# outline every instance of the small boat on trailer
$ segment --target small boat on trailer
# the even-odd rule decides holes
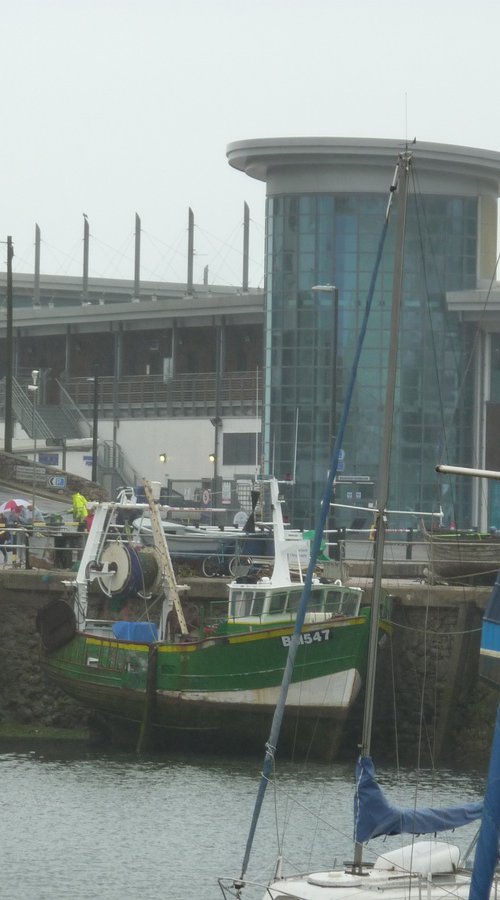
[[[94,720],[110,737],[142,748],[202,740],[204,746],[260,747],[268,729],[279,691],[303,585],[292,578],[289,560],[291,541],[285,537],[278,482],[269,478],[273,514],[274,568],[270,578],[246,575],[229,584],[228,614],[210,626],[203,623],[194,601],[181,600],[182,588],[176,582],[159,512],[146,482],[149,510],[155,541],[154,548],[137,547],[117,525],[124,508],[130,509],[130,504],[105,503],[98,506],[69,601],[53,600],[39,612],[37,624],[41,637],[43,665],[50,679],[94,714]],[[315,754],[330,759],[337,749],[343,722],[358,693],[365,665],[370,613],[362,604],[362,590],[317,578],[313,604],[305,622],[287,710],[283,750],[291,747],[298,730],[303,746]],[[89,604],[96,586],[100,597],[107,596],[113,605],[142,602],[144,613],[134,621],[89,616]]]
[[[217,574],[224,575],[235,575],[240,567],[240,560],[245,559],[267,565],[272,565],[274,557],[274,547],[272,525],[261,523],[256,524],[252,531],[235,527],[208,525],[192,525],[168,519],[161,522],[171,558],[188,562],[201,561],[202,572],[207,577],[212,577]],[[149,515],[142,515],[132,522],[132,533],[135,540],[144,546],[154,546],[154,538],[152,524]],[[301,565],[307,566],[310,543],[299,530],[285,529],[285,537],[290,543],[292,557],[296,556],[297,542],[301,540]]]
[[[421,529],[426,545],[431,573],[439,578],[448,580],[453,583],[493,584],[500,564],[500,533],[483,533],[472,530],[427,530],[421,521]]]

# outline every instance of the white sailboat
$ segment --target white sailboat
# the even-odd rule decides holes
[[[454,842],[435,840],[435,832],[456,828],[481,816],[482,804],[469,804],[444,810],[419,810],[394,808],[386,799],[376,781],[373,763],[370,756],[382,572],[389,482],[390,445],[392,432],[403,271],[404,238],[409,175],[412,161],[411,155],[407,152],[400,155],[390,196],[398,192],[398,219],[390,342],[378,509],[369,651],[365,690],[363,728],[355,784],[354,844],[352,862],[328,870],[289,875],[283,874],[283,860],[278,858],[274,878],[259,891],[258,886],[247,881],[247,870],[257,824],[267,783],[271,779],[280,726],[280,718],[287,698],[286,670],[281,695],[266,750],[262,775],[239,879],[219,879],[219,885],[225,898],[242,898],[257,891],[262,900],[368,900],[377,892],[388,892],[392,900],[407,900],[412,895],[429,900],[444,900],[445,896],[466,897],[474,884],[471,871],[463,867],[459,848]],[[393,851],[380,853],[373,864],[363,860],[364,843],[376,837],[388,834],[432,835],[432,839],[415,840]],[[338,435],[333,453],[332,468],[328,478],[317,532],[319,542],[326,518],[326,505],[338,460],[340,443]],[[492,879],[482,879],[481,889],[471,893],[475,900],[488,900]],[[306,579],[303,597],[303,617],[307,606],[310,581]],[[339,428],[341,442],[348,403]],[[314,557],[317,547],[313,546],[310,565],[314,566]],[[357,359],[353,366],[352,383],[356,373]],[[293,645],[289,667],[293,668]],[[498,851],[498,829],[495,846]],[[299,641],[300,621],[296,636]],[[386,217],[386,229],[391,202]]]

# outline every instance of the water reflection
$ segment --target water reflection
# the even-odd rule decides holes
[[[2,814],[0,818],[0,858],[2,874],[0,896],[15,900],[103,897],[107,900],[158,900],[220,900],[217,877],[239,874],[262,762],[254,759],[169,755],[138,758],[132,754],[102,753],[79,744],[10,742],[0,748]],[[301,868],[329,866],[352,856],[353,767],[344,765],[329,766],[316,762],[305,767],[288,762],[281,766],[278,784],[269,786],[248,874],[264,882],[272,873],[275,856],[277,822],[288,822],[283,852]],[[435,805],[479,799],[484,789],[483,773],[425,772],[418,783],[415,771],[405,770],[399,774],[385,767],[378,776],[394,802],[411,805],[417,791],[419,805]],[[475,830],[472,825],[452,838],[465,849]],[[397,845],[399,837],[373,843],[373,853]]]

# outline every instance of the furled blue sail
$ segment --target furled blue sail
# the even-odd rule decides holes
[[[388,801],[376,780],[374,764],[370,756],[359,757],[356,769],[356,791],[354,805],[354,841],[362,843],[380,835],[393,835],[405,833],[414,834],[424,834],[453,829],[469,823],[481,817],[483,806],[482,802],[472,803],[440,809],[428,808],[415,809],[394,806]]]
[[[483,619],[480,653],[479,670],[480,676],[496,687],[500,687],[500,571],[496,579]]]

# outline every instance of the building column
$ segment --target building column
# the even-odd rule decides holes
[[[65,376],[67,380],[70,377],[71,373],[71,325],[66,326],[65,339]]]

